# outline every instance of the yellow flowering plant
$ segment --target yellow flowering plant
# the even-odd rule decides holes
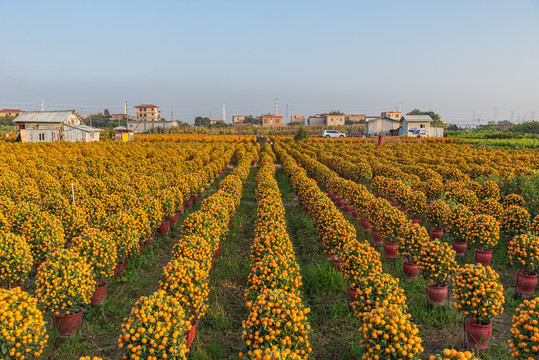
[[[447,231],[451,237],[457,240],[462,241],[466,241],[466,233],[467,225],[473,214],[467,207],[461,204],[457,204],[452,207],[446,218],[447,227]]]
[[[19,285],[28,279],[28,275],[32,268],[33,262],[33,258],[29,246],[23,237],[17,235],[9,232],[4,232],[0,231],[0,286],[9,289],[13,286]]]
[[[472,352],[468,351],[461,352],[454,349],[444,349],[442,353],[441,354],[433,355],[429,356],[429,360],[480,360],[480,358],[476,357]]]
[[[63,227],[61,221],[54,216],[47,213],[40,213],[30,217],[23,228],[22,234],[28,243],[35,261],[40,262],[44,261],[48,254],[62,248],[65,240]]]
[[[0,289],[0,358],[4,360],[14,360],[39,358],[48,340],[43,315],[37,306],[37,300],[33,297],[17,288],[18,289],[8,290]]]
[[[342,254],[342,270],[343,276],[347,282],[352,287],[356,287],[359,282],[363,277],[382,272],[382,264],[380,260],[380,254],[373,248],[366,243],[355,240],[348,243],[345,247]]]
[[[489,180],[482,183],[480,187],[477,190],[477,195],[480,200],[488,199],[492,199],[498,201],[500,198],[500,191],[499,187],[497,183]]]
[[[514,266],[520,269],[535,272],[539,272],[539,236],[529,233],[515,236],[508,248],[508,254],[511,266]]]
[[[185,311],[186,319],[190,321],[195,318],[199,319],[203,317],[208,307],[207,301],[209,294],[208,284],[209,276],[207,272],[202,269],[199,262],[180,256],[170,261],[163,271],[163,279],[160,283],[160,288],[170,295],[175,297]]]
[[[476,207],[474,211],[477,214],[483,214],[492,216],[498,221],[500,221],[503,213],[504,209],[503,205],[496,200],[492,198],[486,198],[479,203]]]
[[[39,269],[36,280],[36,296],[43,310],[58,315],[68,315],[78,311],[76,308],[89,304],[96,284],[91,265],[87,263],[87,260],[81,256],[75,251],[71,250],[61,249],[49,255],[46,262]]]
[[[530,215],[526,209],[520,206],[512,205],[506,208],[501,217],[501,232],[509,236],[514,236],[520,234],[526,233],[530,226]]]
[[[504,197],[503,202],[506,207],[513,205],[524,207],[526,206],[526,202],[522,196],[518,194],[513,193]]]
[[[448,215],[450,211],[450,209],[446,202],[440,199],[432,202],[427,205],[426,214],[426,218],[429,223],[434,227],[440,229],[444,228],[446,224]]]
[[[515,309],[516,313],[512,318],[511,339],[508,341],[512,351],[511,357],[514,359],[524,360],[539,359],[539,311],[537,310],[539,307],[539,297],[529,300],[527,299]]]
[[[497,221],[492,216],[480,214],[479,215],[472,216],[467,225],[466,234],[465,238],[468,243],[479,248],[493,248],[497,243],[499,239],[499,226]]]
[[[97,280],[103,280],[112,277],[117,263],[117,251],[115,242],[109,233],[98,229],[89,227],[84,230],[79,236],[73,239],[73,245],[72,249],[80,254],[91,266],[96,279]]]
[[[376,308],[365,314],[363,318],[363,324],[359,331],[361,334],[360,346],[363,351],[362,360],[368,360],[375,359],[394,360],[419,359],[424,350],[421,344],[422,340],[418,335],[419,331],[415,324],[410,322],[411,315],[405,313],[401,307],[394,305],[389,305]]]
[[[460,311],[475,324],[490,324],[492,318],[502,313],[505,300],[503,293],[503,286],[499,280],[499,275],[490,267],[484,267],[480,264],[467,264],[463,267],[459,268],[454,283],[453,293],[454,305],[456,309]]]
[[[451,282],[458,268],[455,256],[455,252],[449,244],[436,240],[424,243],[419,257],[418,264],[420,268],[420,276],[424,278],[428,283],[438,287],[443,287],[447,285]]]
[[[423,245],[431,240],[425,228],[418,224],[414,224],[408,221],[400,229],[397,239],[398,247],[397,251],[399,255],[403,256],[406,262],[415,264],[419,259]]]
[[[246,303],[249,310],[249,317],[242,324],[242,334],[243,346],[241,346],[239,356],[243,359],[262,359],[266,358],[283,359],[308,359],[311,349],[308,337],[310,326],[306,316],[310,312],[310,308],[304,308],[299,295],[278,289],[266,289],[254,300]]]
[[[382,307],[386,307],[390,305],[395,305],[401,307],[404,312],[407,308],[406,303],[406,297],[403,289],[399,287],[399,279],[395,278],[391,275],[386,273],[374,273],[373,275],[367,276],[360,279],[356,285],[357,292],[356,299],[352,303],[355,313],[360,319],[374,308]]]
[[[130,315],[121,326],[121,333],[118,340],[119,347],[125,351],[124,360],[140,360],[144,359],[153,360],[169,358],[174,359],[185,359],[188,352],[187,341],[185,333],[191,329],[191,323],[186,319],[186,315],[178,299],[162,290],[159,290],[147,297],[141,297],[135,304]]]
[[[139,249],[139,241],[140,237],[138,224],[137,224],[133,215],[127,212],[122,211],[108,218],[102,226],[102,230],[110,234],[117,247],[117,256],[118,262],[123,261],[130,256],[135,254]]]
[[[424,193],[421,191],[416,190],[411,192],[408,197],[405,206],[408,213],[411,217],[420,217],[424,216],[427,208],[427,199]]]

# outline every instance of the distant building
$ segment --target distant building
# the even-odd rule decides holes
[[[122,142],[121,141],[125,142],[134,140],[134,136],[133,131],[127,129],[127,127],[121,126],[114,128],[114,140]]]
[[[125,114],[111,114],[111,120],[121,120],[126,118],[128,116]]]
[[[133,120],[129,119],[127,129],[136,133],[143,133],[157,128],[168,129],[179,126],[177,125],[179,124],[175,121],[159,120],[161,121],[151,121],[141,120],[143,121]]]
[[[443,135],[443,128],[435,128],[431,126],[433,119],[428,115],[406,115],[402,117],[402,129],[401,136],[405,136],[410,137],[419,136],[438,137],[438,129],[442,129],[442,137]]]
[[[303,115],[291,115],[291,122],[300,122],[304,124],[305,122],[305,116]]]
[[[357,122],[357,123],[361,122],[365,122],[366,116],[367,115],[355,115],[349,114],[351,115],[345,115],[345,120],[351,122]]]
[[[232,117],[233,123],[233,125],[239,125],[243,124],[245,120],[245,116],[234,116]]]
[[[144,105],[139,105],[135,106],[136,112],[136,117],[137,121],[161,121],[161,115],[159,110],[159,106],[154,105],[150,104],[142,104]]]
[[[24,112],[24,111],[17,109],[4,109],[0,110],[0,117],[13,116],[17,116]]]
[[[401,120],[401,117],[402,113],[400,112],[382,112],[381,115],[382,118],[388,118],[394,120]]]
[[[73,110],[64,111],[24,112],[12,121],[17,124],[17,130],[19,133],[19,140],[22,142],[42,142],[65,141],[73,142],[80,141],[86,142],[99,141],[101,129],[94,128],[83,124],[78,114]]]
[[[283,116],[262,116],[262,126],[271,127],[278,127],[283,126]]]
[[[225,120],[210,120],[210,125],[214,125],[221,124],[226,125]]]
[[[320,115],[315,115],[317,116],[310,116],[308,119],[308,126],[323,126],[324,124],[324,117]]]
[[[345,125],[345,115],[331,115],[327,114],[329,115],[325,115],[325,125],[328,126],[341,126]]]
[[[401,121],[385,117],[380,117],[366,116],[366,134],[371,135],[377,135],[381,132],[385,135],[398,135],[398,130],[401,126]]]

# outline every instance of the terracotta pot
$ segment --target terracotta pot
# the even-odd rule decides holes
[[[170,223],[171,225],[175,225],[177,223],[179,214],[177,212],[175,215],[170,218]]]
[[[360,220],[360,218],[358,213],[354,208],[352,211],[352,215],[354,220]]]
[[[476,264],[477,263],[481,263],[484,267],[488,267],[490,264],[492,260],[492,256],[493,256],[492,250],[488,249],[476,249],[475,252],[474,256]]]
[[[107,288],[108,282],[103,280],[98,280],[97,282],[96,289],[95,289],[91,299],[91,305],[97,306],[103,304],[106,297],[107,292]]]
[[[344,207],[344,213],[349,214],[353,213],[352,212],[352,208],[349,204],[345,204]]]
[[[253,161],[251,165],[252,166],[257,166],[257,162],[255,161]]]
[[[397,247],[398,247],[396,243],[394,243],[387,241],[383,241],[384,250],[384,254],[385,258],[390,259],[396,259],[397,257]]]
[[[435,228],[434,227],[430,229],[430,236],[431,240],[438,239],[440,240],[443,236],[443,229]]]
[[[185,335],[187,339],[187,344],[185,345],[189,346],[191,345],[195,337],[196,331],[196,329],[199,323],[198,319],[193,319],[191,322],[191,328],[187,333],[186,331]]]
[[[384,241],[383,241],[385,237],[380,235],[377,230],[373,229],[372,228],[372,232],[373,242],[375,246],[382,246],[384,243]]]
[[[415,263],[411,263],[404,261],[403,264],[403,271],[407,279],[414,279],[418,278],[419,270],[419,265]]]
[[[366,219],[362,218],[360,218],[360,223],[363,229],[367,232],[372,230],[372,226],[371,225]]]
[[[485,325],[474,324],[474,323],[467,320],[465,322],[465,328],[466,342],[469,347],[473,349],[478,349],[483,350],[487,349],[489,340],[492,334],[492,323]]]
[[[507,248],[509,248],[513,242],[513,239],[515,238],[506,238],[505,240],[505,244]]]
[[[217,249],[213,255],[213,259],[214,261],[218,259],[220,255],[222,247],[222,245],[220,242],[219,245]]]
[[[52,314],[53,322],[54,326],[59,332],[61,336],[70,336],[76,333],[82,325],[83,316],[83,308],[77,308],[78,312],[74,314],[66,315],[58,315]]]
[[[343,200],[339,198],[336,202],[336,206],[340,209],[342,209],[346,206],[345,205]]]
[[[334,257],[333,261],[333,265],[336,270],[341,271],[342,271],[342,262],[338,257]]]
[[[34,261],[33,263],[35,271],[38,272],[39,270],[39,269],[43,263],[42,261]]]
[[[116,264],[116,266],[114,276],[117,277],[121,277],[126,273],[128,269],[128,264],[126,260],[124,263],[120,263]]]
[[[297,162],[297,166],[301,166],[301,163],[299,162]]]
[[[356,300],[357,294],[357,288],[351,287],[349,284],[348,287],[348,296],[350,301],[353,302]]]
[[[309,211],[309,210],[308,206],[304,204],[303,207],[305,212],[308,213]]]
[[[158,233],[162,235],[169,233],[170,227],[171,222],[166,220],[159,226],[158,231]]]
[[[454,240],[452,242],[452,247],[456,254],[456,256],[465,256],[465,254],[467,247],[467,242],[466,242]]]
[[[326,258],[329,262],[333,263],[335,257],[336,256],[332,254],[328,254],[327,253]]]
[[[528,296],[534,295],[535,288],[537,284],[537,280],[538,274],[532,271],[526,271],[518,270],[516,273],[516,292],[521,295]]]
[[[438,287],[431,284],[428,284],[427,289],[428,300],[430,305],[434,304],[442,306],[443,304],[446,299],[448,295],[448,289],[447,285],[443,287]]]
[[[193,204],[192,198],[187,199],[184,203],[184,207],[187,208],[191,207]]]
[[[422,217],[412,217],[411,220],[412,223],[415,224],[421,224],[423,220]]]

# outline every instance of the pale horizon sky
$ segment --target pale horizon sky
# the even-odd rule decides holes
[[[74,109],[83,114],[102,112],[106,107],[113,113],[123,112],[123,102],[128,101],[130,114],[134,114],[134,105],[150,103],[160,106],[164,117],[189,122],[198,115],[222,119],[222,105],[226,103],[227,123],[233,115],[274,113],[275,99],[279,99],[279,115],[295,115],[308,115],[335,110],[357,114],[376,115],[383,111],[395,111],[400,103],[405,113],[415,108],[436,111],[449,123],[471,124],[475,112],[475,121],[503,120],[524,121],[539,118],[539,0],[373,1],[208,1],[70,1],[0,0],[0,108],[17,108],[37,111],[43,98],[46,110]]]

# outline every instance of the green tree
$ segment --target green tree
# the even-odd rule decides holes
[[[194,125],[196,126],[209,127],[211,123],[211,120],[207,117],[198,116],[195,118]]]
[[[302,140],[306,140],[309,138],[309,134],[307,129],[303,126],[299,126],[294,136],[294,140],[298,141]]]
[[[433,126],[436,127],[444,127],[444,125],[441,119],[440,115],[431,110],[429,111],[422,111],[416,108],[408,113],[406,114],[409,115],[429,115],[433,120]]]
[[[260,118],[255,117],[252,115],[247,115],[249,116],[245,116],[244,123],[248,123],[252,125],[259,125],[260,123]]]
[[[328,115],[346,115],[342,112],[337,110],[333,110],[329,112]]]

